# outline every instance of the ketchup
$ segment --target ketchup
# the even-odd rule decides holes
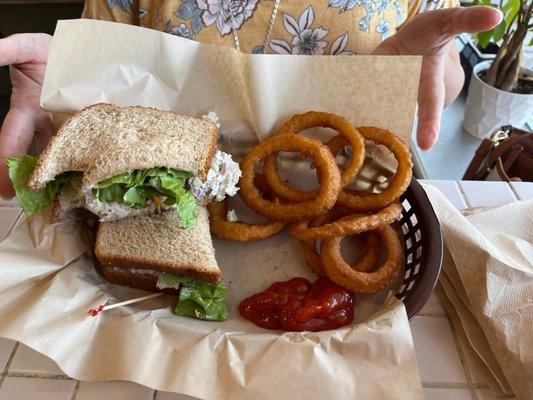
[[[264,291],[246,298],[240,303],[239,310],[242,316],[263,328],[274,330],[299,331],[317,331],[334,329],[351,324],[354,317],[354,308],[355,299],[352,292],[332,282],[326,278],[320,278],[313,284],[303,278],[298,277],[285,282],[277,282],[273,284]]]

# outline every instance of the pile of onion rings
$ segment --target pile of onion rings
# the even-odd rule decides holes
[[[392,133],[384,129],[373,127],[361,127],[357,129],[364,138],[385,146],[392,152],[398,162],[397,171],[388,188],[380,193],[368,193],[362,194],[352,189],[346,189],[341,192],[338,199],[338,204],[353,210],[361,212],[376,211],[398,200],[401,195],[405,192],[412,178],[412,165],[411,156],[409,150],[401,140]],[[349,144],[342,136],[336,136],[326,143],[334,155],[342,148]]]
[[[341,173],[341,183],[343,188],[353,181],[363,164],[365,152],[364,151],[364,142],[363,138],[356,128],[348,121],[342,117],[330,113],[310,111],[306,113],[294,116],[279,128],[275,135],[297,134],[307,129],[317,127],[326,127],[336,129],[339,133],[339,138],[343,139],[344,147],[349,143],[353,149],[353,155],[349,166]],[[280,196],[288,200],[295,201],[303,201],[312,198],[316,196],[316,190],[308,191],[301,191],[289,188],[278,175],[277,166],[277,153],[274,153],[265,159],[264,171],[268,182],[273,191]]]
[[[255,146],[241,163],[242,176],[239,185],[241,198],[253,211],[269,220],[266,224],[260,225],[247,224],[239,221],[228,221],[226,202],[209,204],[212,231],[220,237],[238,241],[251,241],[263,239],[277,234],[289,223],[289,233],[302,244],[305,262],[311,271],[357,293],[374,293],[389,285],[398,275],[405,259],[403,246],[396,232],[391,226],[402,212],[402,207],[398,200],[407,188],[412,178],[412,163],[408,147],[394,134],[384,129],[375,127],[354,127],[347,119],[330,113],[313,111],[293,116],[272,135]],[[364,139],[388,147],[398,162],[397,170],[388,187],[380,193],[369,193],[352,189],[347,186],[355,182],[365,157]],[[298,190],[288,187],[278,174],[277,153],[282,152],[298,152],[302,158],[313,157],[312,167],[316,169],[319,188],[312,190]],[[359,260],[351,266],[344,260],[340,252],[340,244],[344,238],[353,235],[362,235],[365,251]],[[315,127],[325,127],[337,130],[338,134],[325,144],[317,140],[300,134],[304,130]],[[352,146],[352,156],[348,167],[341,171],[335,159],[336,152],[347,146]],[[255,172],[263,163],[263,173]],[[385,249],[386,257],[382,258],[382,248]]]

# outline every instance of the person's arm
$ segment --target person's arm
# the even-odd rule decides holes
[[[502,15],[500,11],[489,7],[479,6],[464,8],[455,8],[433,11],[418,15],[414,17],[402,26],[398,32],[380,44],[373,53],[380,55],[423,55],[418,101],[418,123],[417,140],[419,147],[425,150],[430,150],[437,141],[443,108],[457,97],[461,89],[464,78],[454,41],[456,36],[464,32],[475,33],[491,29],[501,22]]]
[[[10,74],[12,85],[12,93],[10,101],[10,108],[1,127],[0,134],[0,196],[9,198],[14,196],[14,192],[10,183],[5,162],[7,157],[25,154],[35,135],[38,143],[45,144],[53,131],[53,127],[50,115],[42,110],[40,106],[40,97],[51,40],[51,36],[44,34],[16,34],[0,40],[0,66],[10,66]]]

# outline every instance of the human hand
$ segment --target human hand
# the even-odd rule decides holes
[[[16,34],[0,40],[0,66],[10,65],[10,74],[12,85],[12,92],[9,111],[0,130],[0,196],[9,198],[15,195],[9,179],[5,161],[6,157],[25,154],[35,134],[37,142],[40,147],[44,146],[53,132],[53,128],[50,115],[42,110],[40,106],[40,97],[51,40],[51,36],[44,34]]]
[[[442,9],[421,14],[416,16],[400,28],[397,33],[381,43],[372,54],[381,55],[419,55],[423,56],[418,99],[418,119],[417,142],[421,149],[430,150],[437,141],[442,113],[445,104],[447,76],[446,70],[454,67],[449,65],[449,53],[453,49],[455,37],[464,32],[475,33],[491,29],[500,23],[502,16],[500,11],[491,7],[478,6],[474,7]],[[455,76],[463,72],[457,64],[457,71],[452,71]]]

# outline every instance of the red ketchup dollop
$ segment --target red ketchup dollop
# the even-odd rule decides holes
[[[240,314],[260,327],[273,330],[300,331],[319,331],[338,328],[352,323],[354,316],[354,308],[355,298],[352,292],[336,284],[325,278],[320,278],[313,284],[303,278],[294,278],[285,282],[277,282],[273,284],[264,291],[253,295],[243,300],[239,307]]]

